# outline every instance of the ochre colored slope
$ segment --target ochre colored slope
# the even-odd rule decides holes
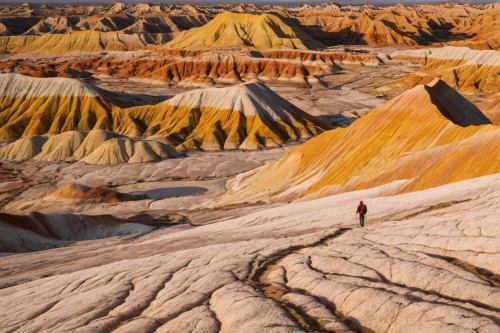
[[[259,49],[278,49],[282,48],[299,49],[310,49],[321,48],[323,45],[311,38],[298,28],[288,26],[277,16],[269,14],[258,15],[234,13],[227,12],[217,16],[211,21],[202,27],[191,29],[182,33],[173,40],[162,47],[167,48],[195,49],[210,48],[239,47],[249,47]]]
[[[162,34],[147,33],[131,34],[126,34],[117,32],[77,31],[70,34],[47,34],[37,38],[31,42],[22,47],[9,49],[8,51],[26,53],[45,53],[62,54],[70,52],[92,52],[115,51],[126,51],[146,49],[165,42],[171,40],[173,35],[168,33]],[[34,38],[31,36],[24,36],[27,38]]]
[[[410,88],[420,84],[425,84],[431,82],[434,78],[438,77],[454,88],[462,92],[475,92],[479,91],[492,93],[500,91],[500,52],[492,50],[474,50],[464,47],[446,47],[442,48],[437,48],[417,50],[399,51],[391,54],[391,58],[397,60],[403,60],[421,63],[423,66],[416,72],[405,76],[396,82]]]
[[[133,136],[142,129],[138,126],[132,127],[138,121],[146,127],[145,136],[160,136],[165,137],[173,144],[179,145],[180,149],[200,149],[209,150],[232,149],[258,149],[264,147],[277,147],[289,141],[309,138],[322,132],[330,126],[316,118],[307,114],[282,98],[263,84],[255,83],[234,86],[229,88],[215,88],[195,90],[178,95],[172,99],[154,106],[146,106],[127,109],[122,113],[125,118],[119,121],[126,126],[120,126],[116,131]]]
[[[442,81],[435,80],[431,84],[419,86],[380,106],[358,120],[348,128],[329,131],[292,150],[286,157],[275,163],[267,165],[253,174],[243,174],[234,181],[227,195],[221,202],[244,202],[264,200],[277,201],[287,201],[305,197],[319,197],[331,194],[374,187],[400,180],[404,182],[393,188],[392,192],[403,192],[423,189],[466,179],[500,172],[500,157],[497,150],[500,145],[500,128],[490,124],[489,120],[473,105]]]
[[[497,93],[493,95],[487,100],[477,104],[477,106],[490,120],[493,124],[500,126],[500,93]]]
[[[73,130],[88,131],[92,129],[101,129],[112,130],[111,110],[113,105],[104,98],[91,86],[76,80],[60,78],[52,78],[46,79],[34,78],[16,74],[1,74],[0,79],[0,139],[47,134],[55,134]]]
[[[33,36],[23,35],[21,36],[1,36],[0,39],[0,51],[7,52],[20,49],[31,43],[35,41],[40,37],[36,36]]]
[[[67,144],[59,150],[49,149],[45,153],[46,147],[59,144],[55,137],[50,137],[37,159],[59,160],[68,158],[75,154],[78,160],[87,156],[81,150],[77,152],[86,132],[93,130],[106,130],[132,137],[162,136],[181,149],[203,149],[208,150],[231,149],[255,149],[279,146],[289,141],[307,139],[331,127],[326,123],[304,112],[279,96],[263,84],[245,84],[228,88],[199,89],[178,95],[163,103],[125,109],[118,108],[109,102],[112,97],[110,93],[76,80],[59,78],[35,78],[14,74],[0,75],[0,139],[60,134],[69,136],[62,140],[76,147],[72,148]],[[98,160],[139,161],[154,159],[162,154],[162,149],[139,142],[134,143],[106,134],[96,138],[85,151],[94,150],[94,154],[103,156],[93,158],[92,163]],[[30,151],[36,151],[34,144],[27,141],[22,145],[31,145]],[[4,156],[11,156],[10,152],[5,152]],[[72,135],[63,132],[75,131]],[[30,152],[21,156],[31,156]],[[97,149],[97,145],[106,142]],[[142,153],[136,155],[136,149]]]

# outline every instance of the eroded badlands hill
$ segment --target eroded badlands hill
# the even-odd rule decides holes
[[[184,85],[202,86],[211,85],[216,83],[227,84],[258,80],[265,82],[277,80],[281,83],[287,83],[311,84],[318,83],[322,76],[338,72],[344,66],[379,66],[381,62],[377,55],[372,53],[361,53],[338,51],[329,51],[325,52],[315,51],[289,50],[256,51],[232,49],[221,49],[208,51],[164,50],[160,52],[139,51],[135,52],[111,52],[105,55],[95,55],[73,61],[61,62],[55,61],[42,64],[25,62],[19,63],[15,58],[0,64],[0,69],[7,72],[13,72],[36,77],[87,77],[92,76],[98,79],[111,77],[124,79],[138,78],[148,82],[182,83]]]
[[[171,146],[155,140],[140,140],[131,138],[108,131],[95,129],[89,132],[77,131],[69,131],[53,136],[27,136],[4,146],[0,150],[0,160],[21,161],[33,158],[37,160],[48,161],[81,161],[90,164],[142,163],[149,162],[154,162],[169,158],[173,158],[183,156]]]
[[[277,147],[287,142],[310,138],[330,128],[328,124],[306,113],[285,100],[264,85],[259,83],[237,85],[229,88],[218,88],[200,89],[181,94],[155,106],[144,106],[124,110],[130,119],[140,119],[146,129],[143,135],[166,137],[168,141],[182,149],[201,149],[205,150],[238,149],[253,150],[265,147]],[[129,132],[131,136],[144,129],[139,126],[133,127],[134,123],[124,123],[128,129],[117,127],[118,132]]]
[[[93,130],[105,130],[132,137],[161,137],[183,149],[217,150],[222,149],[259,149],[265,147],[277,147],[287,142],[310,138],[331,127],[326,123],[304,112],[282,98],[264,85],[256,83],[218,89],[201,89],[181,94],[161,104],[123,109],[116,107],[104,96],[110,93],[76,80],[57,78],[40,79],[14,74],[0,75],[0,138],[26,138],[2,148],[2,157],[15,160],[30,158],[41,152],[36,159],[62,160],[72,157],[78,160],[85,158],[85,162],[96,163],[104,159],[108,163],[154,160],[171,155],[166,147],[152,141],[138,141],[101,131],[86,138],[87,132]],[[52,137],[44,144],[44,138],[35,136],[60,134],[66,139]],[[80,145],[86,146],[84,155],[76,153]],[[73,144],[72,149],[68,147],[69,142]],[[90,143],[85,145],[84,139]],[[61,141],[64,147],[59,147]]]
[[[15,74],[0,74],[0,138],[14,138],[25,136],[48,134],[55,134],[73,130],[88,131],[92,129],[102,129],[111,130],[113,122],[110,116],[113,105],[101,95],[101,91],[90,85],[76,80],[61,78],[41,79]]]
[[[222,202],[261,200],[282,201],[294,200],[306,196],[310,198],[373,187],[394,182],[394,187],[386,189],[386,193],[395,193],[413,191],[467,179],[500,172],[498,149],[500,138],[500,128],[494,125],[473,105],[442,81],[437,79],[427,85],[421,85],[376,108],[347,128],[330,131],[296,148],[280,161],[265,166],[260,170],[241,175],[229,186],[229,193]]]
[[[162,46],[163,48],[200,49],[206,48],[241,47],[250,47],[263,50],[270,49],[279,49],[283,48],[294,49],[311,49],[322,48],[322,44],[312,39],[299,28],[289,26],[278,16],[270,14],[254,15],[250,14],[230,13],[228,12],[217,16],[211,21],[202,27],[196,29],[192,29],[182,33],[172,41]]]
[[[409,61],[423,65],[419,70],[402,78],[397,82],[409,88],[414,88],[416,85],[430,83],[434,78],[438,77],[457,90],[468,93],[481,92],[494,93],[500,91],[500,52],[491,50],[474,50],[464,47],[444,47],[427,49],[398,51],[391,54],[391,59]]]

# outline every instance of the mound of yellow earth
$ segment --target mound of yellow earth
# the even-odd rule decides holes
[[[226,12],[218,15],[212,21],[201,27],[188,30],[183,32],[173,40],[161,47],[163,48],[182,49],[191,49],[237,47],[247,47],[259,49],[279,49],[283,48],[296,49],[314,49],[323,47],[322,44],[312,39],[299,28],[291,27],[284,22],[277,16],[269,14],[256,15],[250,14]]]
[[[239,84],[228,88],[214,88],[193,90],[176,96],[155,106],[145,106],[127,109],[123,113],[130,119],[140,120],[147,127],[144,136],[161,136],[166,138],[181,149],[198,149],[209,150],[232,149],[245,149],[252,150],[267,147],[277,147],[289,141],[308,139],[331,127],[327,124],[306,113],[279,96],[262,83]],[[141,130],[136,122],[121,120],[123,127],[118,127],[117,131],[125,134],[134,135]]]
[[[7,52],[20,49],[31,43],[35,41],[39,38],[39,36],[35,36],[23,35],[21,36],[1,36],[0,39],[0,51]]]
[[[115,133],[102,130],[93,130],[89,132],[69,131],[48,138],[44,136],[33,136],[20,139],[0,149],[0,159],[7,160],[20,161],[32,158],[43,161],[82,161],[89,164],[102,164],[133,163],[152,162],[183,156],[172,147],[166,144],[152,140],[143,141],[126,137]]]
[[[419,86],[376,108],[347,128],[329,131],[294,149],[283,159],[252,173],[240,175],[231,185],[228,194],[220,202],[243,202],[264,200],[277,201],[293,200],[306,196],[310,198],[373,187],[394,182],[393,193],[419,190],[471,178],[500,172],[500,156],[497,151],[500,144],[500,127],[491,125],[489,120],[473,105],[442,81],[436,79],[431,84]]]
[[[86,202],[90,201],[96,203],[114,203],[135,200],[139,198],[138,196],[118,192],[110,189],[98,187],[90,187],[78,184],[68,184],[45,197],[45,199],[54,200],[66,200],[82,202]]]
[[[70,52],[89,52],[118,51],[128,51],[146,49],[150,47],[164,43],[172,39],[173,35],[169,33],[162,33],[158,34],[152,33],[128,34],[117,32],[79,31],[75,31],[69,34],[47,34],[37,38],[23,47],[8,49],[8,51],[24,53],[43,53],[62,54]],[[31,38],[34,36],[26,36],[26,38]]]
[[[500,52],[492,50],[474,50],[464,47],[453,47],[450,46],[442,48],[435,48],[427,49],[398,51],[391,54],[391,58],[395,60],[401,60],[419,63],[423,65],[417,72],[407,75],[396,82],[407,87],[411,88],[417,85],[431,82],[434,78],[438,77],[454,88],[464,92],[500,92]]]
[[[58,134],[62,132],[74,130],[87,131],[94,129],[102,129],[111,130],[113,122],[110,115],[113,105],[103,97],[98,89],[88,84],[76,80],[63,78],[36,78],[15,74],[0,74],[0,139],[47,134]]]

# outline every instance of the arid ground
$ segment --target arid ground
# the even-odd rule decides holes
[[[110,5],[0,5],[0,332],[385,332],[390,333],[431,332],[500,333],[500,4],[475,5],[449,4],[403,6],[345,5],[200,5],[114,3]],[[364,228],[360,226],[356,210],[361,199],[368,207]]]

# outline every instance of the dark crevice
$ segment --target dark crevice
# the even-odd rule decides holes
[[[251,271],[245,282],[250,285],[259,290],[267,297],[276,301],[284,310],[290,319],[296,323],[298,327],[302,328],[305,332],[324,332],[319,324],[315,320],[311,318],[302,310],[298,307],[290,303],[281,301],[281,297],[284,293],[276,293],[273,289],[271,284],[265,282],[264,275],[269,268],[276,265],[283,258],[305,248],[314,247],[319,246],[332,239],[341,236],[352,228],[341,228],[332,234],[322,237],[316,242],[303,245],[297,245],[275,252],[273,255],[263,259],[255,258],[251,266]]]

